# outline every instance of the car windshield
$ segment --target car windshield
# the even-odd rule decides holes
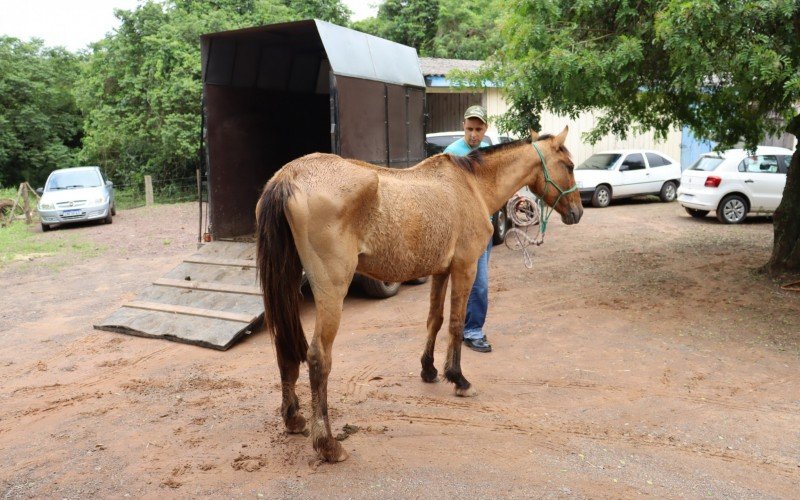
[[[711,171],[715,170],[719,165],[723,162],[724,158],[717,156],[701,156],[690,168],[690,170]]]
[[[450,145],[452,143],[457,140],[463,136],[455,136],[449,135],[451,136],[443,136],[427,137],[427,142],[434,145],[441,147],[443,149]]]
[[[620,157],[620,154],[612,153],[606,153],[602,154],[594,154],[574,169],[578,170],[610,170]]]
[[[51,175],[47,183],[45,190],[50,191],[69,189],[92,187],[97,187],[102,185],[102,180],[95,170],[65,170],[67,171],[57,172]]]

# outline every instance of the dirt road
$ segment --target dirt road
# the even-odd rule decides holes
[[[677,204],[636,201],[587,211],[580,225],[569,227],[552,220],[545,245],[535,251],[534,269],[525,269],[520,255],[496,246],[491,261],[491,306],[487,329],[495,351],[486,355],[463,350],[463,370],[480,393],[476,398],[457,399],[449,383],[424,384],[419,377],[429,285],[403,287],[398,296],[381,302],[351,294],[336,343],[329,389],[332,423],[339,432],[346,423],[359,429],[343,442],[351,459],[338,465],[318,464],[307,437],[285,435],[279,413],[280,393],[272,343],[259,331],[226,352],[93,330],[95,324],[196,249],[197,208],[191,204],[122,211],[111,226],[89,226],[36,235],[55,239],[79,236],[95,243],[99,255],[90,258],[39,256],[0,269],[0,495],[4,497],[309,497],[313,498],[580,497],[681,497],[790,498],[800,492],[800,293],[786,291],[754,271],[769,258],[773,226],[763,218],[734,227],[688,217]],[[298,392],[307,415],[310,397],[305,367]],[[313,327],[313,304],[308,302],[302,315],[307,332]],[[441,371],[446,341],[443,333],[438,343],[436,365]]]

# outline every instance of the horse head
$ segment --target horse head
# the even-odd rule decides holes
[[[531,139],[535,150],[534,153],[541,162],[541,171],[534,176],[532,184],[528,186],[530,190],[560,214],[563,222],[569,225],[578,223],[582,217],[583,209],[573,172],[574,168],[570,153],[564,145],[568,130],[568,125],[558,136],[545,135],[540,137],[535,131],[531,131]]]

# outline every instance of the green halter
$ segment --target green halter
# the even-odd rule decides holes
[[[539,245],[543,242],[544,236],[550,216],[555,207],[563,196],[577,190],[577,184],[574,185],[566,190],[562,190],[551,178],[543,155],[540,150],[534,142],[531,144],[538,154],[542,163],[545,180],[545,187],[543,195],[538,200],[541,215],[540,230],[540,236],[537,241]],[[560,194],[545,215],[545,211],[544,194],[547,190],[548,184],[552,184]]]

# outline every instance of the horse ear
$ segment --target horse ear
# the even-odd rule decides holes
[[[539,136],[538,132],[531,128],[529,130],[531,137],[532,142],[534,142],[538,140]]]
[[[566,137],[568,133],[568,125],[567,125],[560,134],[559,134],[555,137],[554,138],[554,143],[557,148],[558,148],[562,147],[565,141]]]

